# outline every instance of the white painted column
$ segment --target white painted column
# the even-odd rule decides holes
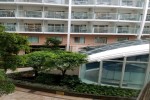
[[[121,80],[119,86],[120,87],[122,87],[124,75],[125,72],[126,60],[128,58],[124,57],[122,69]]]
[[[71,16],[72,6],[71,8],[72,4],[72,0],[69,0],[69,5],[68,18],[68,27],[67,40],[67,44],[66,51],[69,51],[70,47],[70,37],[71,23]]]
[[[143,15],[140,26],[140,33],[139,31],[137,39],[141,39],[142,34],[145,24],[147,13],[149,4],[149,0],[145,0],[145,3],[143,9]]]
[[[99,71],[98,82],[99,86],[101,83],[102,73],[103,65],[103,61],[100,61]]]

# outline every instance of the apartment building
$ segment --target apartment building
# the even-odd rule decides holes
[[[43,45],[47,37],[53,37],[58,39],[62,41],[61,47],[73,51],[78,51],[81,47],[90,46],[94,46],[101,45],[124,40],[131,40],[143,38],[146,38],[150,36],[150,9],[149,0],[0,0],[0,23],[6,27],[6,31],[19,33],[23,35],[28,36],[28,40],[29,40],[33,48],[37,48]]]

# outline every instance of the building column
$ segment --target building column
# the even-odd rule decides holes
[[[121,79],[120,82],[119,87],[122,87],[124,75],[125,72],[126,60],[128,58],[124,57],[122,69]]]
[[[102,73],[103,65],[103,61],[100,61],[99,70],[98,83],[100,86],[101,82]]]
[[[140,26],[140,31],[139,31],[137,39],[141,39],[141,38],[145,24],[146,19],[149,5],[149,0],[145,0],[145,3],[143,9],[143,14]]]
[[[68,18],[68,27],[67,40],[67,44],[66,51],[69,51],[70,49],[70,38],[71,24],[71,18],[72,4],[72,0],[69,0],[69,5]]]

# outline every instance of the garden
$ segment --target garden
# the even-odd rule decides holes
[[[64,51],[59,49],[59,45],[62,42],[53,38],[47,38],[45,44],[45,48],[41,48],[41,50],[40,51],[30,52],[30,49],[27,37],[25,37],[16,33],[8,33],[4,31],[4,27],[0,26],[0,69],[3,71],[0,71],[0,95],[12,93],[15,89],[14,83],[16,86],[20,86],[48,92],[56,93],[60,92],[64,94],[77,96],[90,97],[95,98],[108,97],[108,98],[104,100],[118,100],[120,99],[108,99],[109,97],[112,98],[122,98],[121,100],[135,100],[135,99],[138,95],[140,91],[140,90],[127,89],[123,89],[118,87],[105,86],[101,86],[94,84],[88,84],[81,82],[81,80],[75,75],[68,75],[65,73],[69,70],[73,70],[81,65],[85,63],[87,63],[87,55],[73,52]],[[8,69],[14,70],[20,67],[31,67],[34,69],[31,71],[14,73],[5,75]],[[61,74],[51,74],[52,70],[57,70],[61,72]],[[27,54],[22,55],[18,55],[19,51],[20,51],[23,50],[27,52]]]

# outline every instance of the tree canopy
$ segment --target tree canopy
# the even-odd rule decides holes
[[[16,33],[11,33],[5,32],[5,28],[2,26],[0,26],[0,61],[1,59],[0,64],[1,66],[0,67],[4,68],[6,72],[8,68],[9,69],[16,69],[16,68],[20,62],[16,62],[20,59],[20,60],[22,59],[17,56],[14,55],[16,55],[20,52],[18,51],[25,50],[25,51],[29,50],[29,48],[28,41],[26,37]]]

